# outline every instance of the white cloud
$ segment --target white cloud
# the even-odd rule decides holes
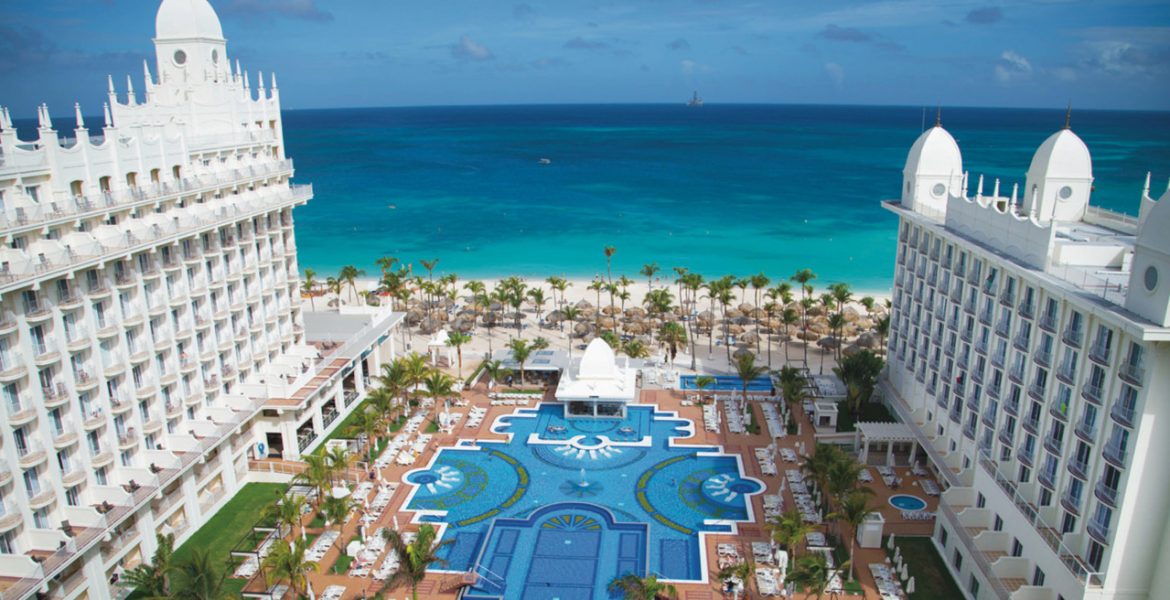
[[[837,89],[841,89],[845,79],[845,71],[842,66],[834,62],[828,62],[823,65],[824,71]]]
[[[994,69],[994,73],[997,80],[1002,84],[1008,84],[1014,81],[1030,78],[1034,69],[1028,59],[1012,50],[1005,50],[996,62]]]
[[[461,60],[480,61],[489,60],[494,58],[494,54],[485,46],[477,42],[467,35],[463,35],[457,44],[452,45],[451,52],[454,57]]]

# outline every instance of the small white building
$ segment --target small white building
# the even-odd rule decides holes
[[[564,404],[565,418],[597,417],[608,418],[624,418],[628,404],[637,399],[636,378],[636,369],[630,368],[629,364],[619,365],[612,349],[604,340],[597,338],[590,342],[581,358],[571,362],[562,374],[556,392],[556,399]]]

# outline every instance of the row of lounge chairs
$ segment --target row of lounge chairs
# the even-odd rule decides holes
[[[311,547],[306,551],[305,556],[306,560],[316,562],[320,562],[328,551],[340,536],[340,531],[326,530],[316,539]]]
[[[786,428],[783,424],[784,420],[778,410],[776,405],[771,403],[763,403],[761,406],[764,415],[764,419],[770,432],[770,436],[774,438],[782,438],[787,435]]]
[[[478,428],[481,424],[487,413],[487,409],[473,406],[469,411],[465,426],[468,428]]]
[[[773,454],[769,448],[755,448],[754,452],[761,470],[761,473],[765,475],[776,475],[778,472]]]
[[[931,511],[919,510],[917,511],[902,511],[901,513],[904,520],[911,521],[923,521],[935,519],[935,513]]]
[[[739,404],[735,402],[724,402],[723,404],[727,418],[727,423],[728,429],[731,433],[740,434],[744,433],[746,429],[743,412],[739,408]]]
[[[703,416],[705,429],[709,432],[719,432],[721,419],[717,407],[714,405],[703,405]]]
[[[385,581],[395,574],[400,567],[399,558],[396,552],[391,551],[383,560],[380,566],[373,574],[373,578],[378,581]],[[414,540],[417,534],[411,532],[401,534],[403,541],[408,545]]]
[[[368,577],[374,564],[382,554],[387,545],[387,541],[384,535],[384,528],[378,528],[372,535],[366,539],[364,544],[359,548],[354,557],[354,561],[351,567],[349,574],[356,577]]]
[[[808,490],[803,480],[803,476],[799,469],[788,469],[785,474],[796,505],[804,521],[809,523],[818,524],[822,523],[822,518],[817,506]]]
[[[898,577],[894,570],[887,565],[882,563],[870,563],[869,568],[882,599],[883,600],[903,600],[906,596],[899,581]]]
[[[764,511],[765,519],[769,520],[782,515],[784,503],[782,495],[778,494],[764,494],[763,499]]]

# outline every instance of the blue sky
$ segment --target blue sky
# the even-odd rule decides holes
[[[1170,109],[1170,4],[1165,0],[1037,0],[1018,2],[946,0],[741,0],[645,0],[638,2],[582,0],[212,0],[223,22],[229,53],[251,71],[277,72],[286,108],[526,103],[682,102],[697,88],[708,102],[812,103],[1060,107]],[[144,0],[5,0],[0,28],[0,100],[17,118],[33,116],[36,103],[48,102],[56,115],[69,114],[73,101],[80,101],[87,114],[97,114],[104,97],[106,72],[114,74],[121,90],[127,73],[141,81],[143,58],[151,57],[156,2]]]

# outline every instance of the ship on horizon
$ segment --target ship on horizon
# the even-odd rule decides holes
[[[703,100],[699,96],[696,89],[693,93],[692,97],[687,103],[688,107],[703,107]]]

